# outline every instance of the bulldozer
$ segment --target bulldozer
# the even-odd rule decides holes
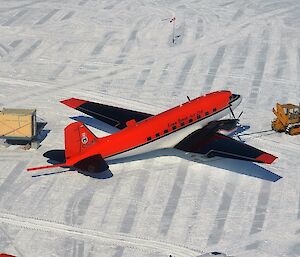
[[[275,108],[277,109],[273,108],[273,113],[274,113],[276,117],[272,122],[272,129],[278,132],[284,132],[287,134],[291,135],[295,135],[300,134],[300,104],[299,106],[292,104],[281,104],[277,103]]]

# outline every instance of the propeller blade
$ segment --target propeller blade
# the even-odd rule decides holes
[[[243,112],[242,110],[237,119],[239,119],[243,113]]]
[[[230,104],[229,108],[232,115],[234,119],[236,119],[233,111],[231,107],[231,106]]]

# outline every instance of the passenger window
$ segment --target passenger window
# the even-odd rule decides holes
[[[179,125],[184,126],[184,122],[183,122]]]
[[[193,118],[189,119],[189,123],[190,123],[194,120],[192,119]]]
[[[153,138],[149,137],[148,136],[147,141],[149,141]]]
[[[175,130],[176,128],[176,126],[173,126],[172,129]]]
[[[206,117],[208,114],[209,116],[209,112],[205,112]]]
[[[156,137],[159,137],[161,135],[158,133],[156,133]]]
[[[164,130],[164,133],[167,134],[168,132],[168,130]]]
[[[214,107],[213,112],[216,112],[216,108],[215,109]]]
[[[201,117],[198,113],[197,118],[198,119],[202,118]]]

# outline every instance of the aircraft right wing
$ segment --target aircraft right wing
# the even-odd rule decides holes
[[[110,125],[119,129],[122,129],[126,127],[126,122],[131,120],[135,120],[137,122],[141,121],[150,117],[154,115],[146,113],[116,107],[102,104],[83,100],[74,98],[63,100],[60,102],[70,107],[86,114],[94,118],[104,122]]]
[[[188,136],[176,145],[175,148],[182,150],[187,152],[198,153],[205,155],[209,158],[216,156],[227,158],[236,159],[254,162],[270,164],[274,161],[277,157],[251,146],[233,139],[233,138],[226,136],[214,131],[210,133],[206,127],[202,129],[198,130]]]

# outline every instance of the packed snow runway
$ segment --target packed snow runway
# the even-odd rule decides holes
[[[300,3],[296,0],[283,0],[151,1],[110,1],[80,0],[76,1],[0,0],[0,108],[37,108],[37,116],[48,123],[42,133],[43,140],[39,149],[26,151],[15,145],[0,144],[0,251],[18,256],[89,256],[120,257],[143,256],[155,257],[170,256],[200,256],[213,251],[221,252],[229,256],[300,256],[300,136],[290,136],[269,131],[275,102],[299,104],[300,98]],[[208,160],[194,154],[185,155],[175,150],[164,150],[132,160],[110,164],[110,172],[92,177],[64,169],[27,173],[25,168],[47,164],[43,152],[64,147],[63,128],[82,114],[59,103],[63,99],[73,97],[155,114],[170,108],[205,93],[226,89],[244,97],[235,114],[242,112],[241,121],[245,128],[243,139],[247,143],[279,157],[272,165],[261,165],[217,158]],[[175,44],[172,43],[173,25],[169,20],[176,16],[175,31]],[[99,137],[107,133],[93,130]]]

